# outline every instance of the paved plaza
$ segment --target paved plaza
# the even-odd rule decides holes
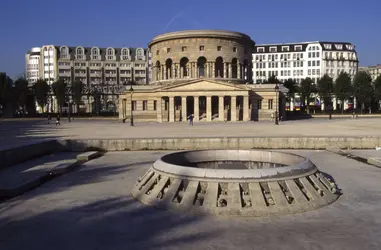
[[[4,121],[0,123],[0,147],[6,147],[40,139],[55,138],[74,138],[97,139],[140,138],[203,137],[311,137],[315,136],[328,137],[332,136],[351,137],[381,136],[381,118],[367,118],[359,119],[339,118],[331,120],[324,118],[312,118],[314,119],[281,122],[279,126],[274,125],[271,121],[253,122],[241,122],[231,123],[227,122],[205,123],[200,122],[190,126],[185,123],[136,123],[134,127],[130,127],[129,123],[122,123],[117,120],[85,119],[77,119],[70,123],[66,119],[62,119],[62,126],[56,126],[53,121],[50,125],[44,120]]]
[[[73,172],[46,183],[40,187],[16,198],[0,204],[0,249],[33,249],[162,249],[359,249],[381,249],[381,243],[381,198],[380,187],[381,169],[324,151],[291,151],[310,158],[321,170],[333,176],[344,194],[336,202],[321,209],[301,214],[258,218],[198,216],[155,209],[144,205],[131,198],[130,191],[137,178],[149,168],[150,164],[163,154],[163,152],[146,152],[111,152],[100,158],[90,161]]]

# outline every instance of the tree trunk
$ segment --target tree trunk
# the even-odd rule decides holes
[[[77,113],[77,117],[79,117],[80,112],[79,111],[79,104],[76,104]]]
[[[341,105],[342,115],[344,112],[344,100],[341,100]]]

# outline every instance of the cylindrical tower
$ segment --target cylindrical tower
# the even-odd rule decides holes
[[[220,81],[228,81],[236,83],[241,83],[252,82],[252,54],[255,43],[248,35],[236,32],[217,30],[188,30],[168,33],[156,36],[148,45],[152,55],[152,84],[187,81],[199,78],[213,78]]]

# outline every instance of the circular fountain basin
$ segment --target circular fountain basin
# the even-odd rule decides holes
[[[145,204],[170,209],[187,210],[193,212],[226,215],[265,216],[265,215],[295,213],[309,211],[329,204],[336,200],[339,196],[336,185],[331,178],[320,172],[316,166],[308,159],[298,155],[274,151],[250,150],[198,150],[172,153],[165,155],[156,161],[146,173],[139,178],[132,191],[132,195]]]

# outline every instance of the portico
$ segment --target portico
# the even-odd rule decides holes
[[[261,117],[266,117],[270,118],[271,113],[275,112],[276,106],[284,102],[275,100],[275,93],[272,84],[263,88],[257,88],[253,92],[253,85],[234,84],[225,82],[221,82],[208,79],[200,79],[196,80],[163,86],[153,86],[153,89],[135,90],[131,98],[130,92],[126,91],[121,102],[120,113],[121,119],[128,118],[132,107],[135,120],[163,122],[186,122],[189,115],[193,114],[195,122],[201,121],[205,122],[232,121],[230,122],[257,120]],[[262,89],[262,95],[258,94]],[[285,96],[280,95],[282,99]]]

